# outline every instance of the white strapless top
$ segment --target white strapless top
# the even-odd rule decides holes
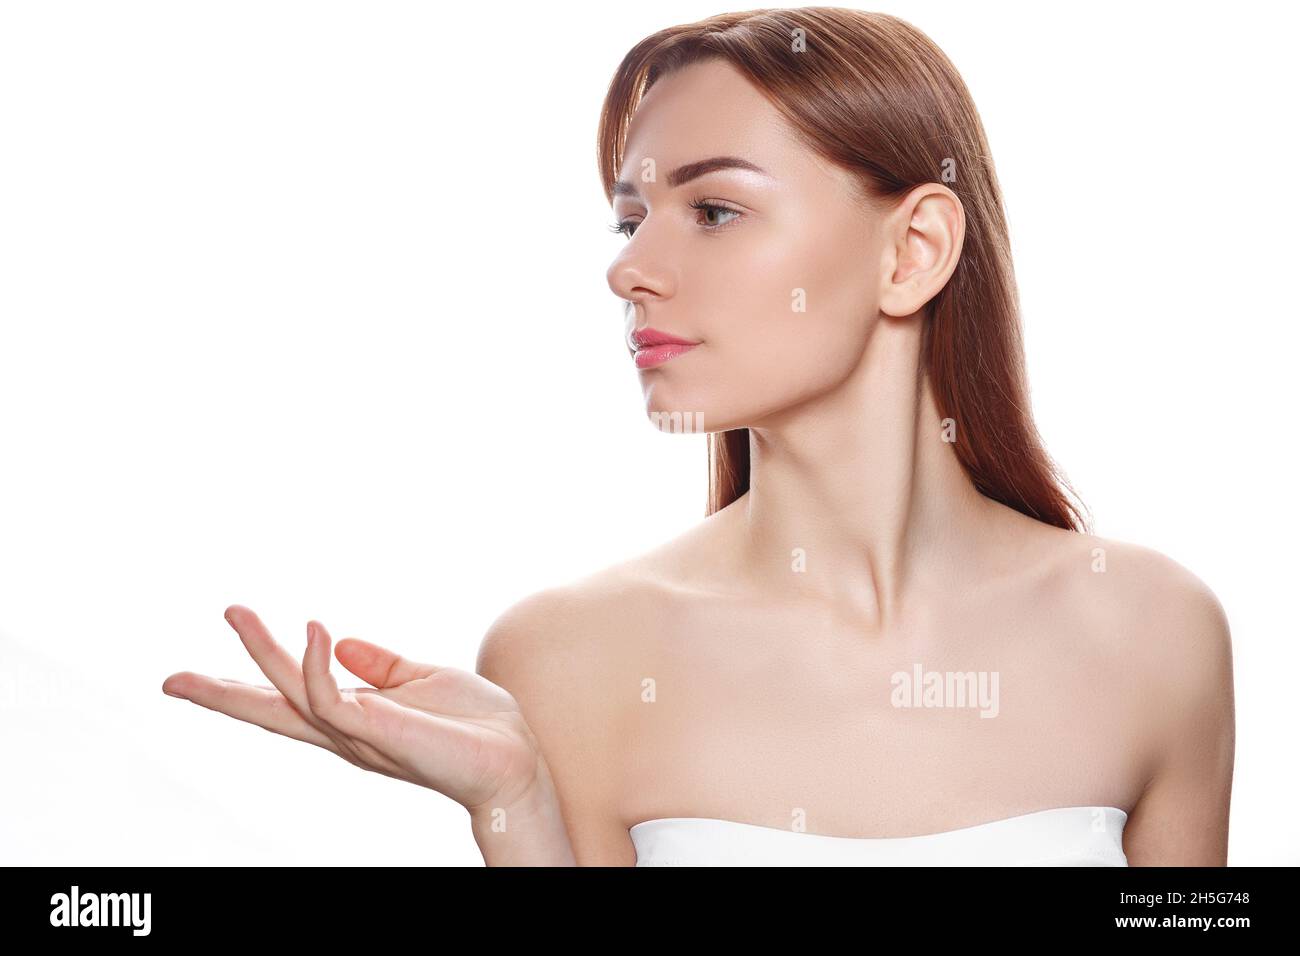
[[[1121,843],[1127,813],[1119,808],[1078,806],[1046,809],[953,830],[913,836],[882,838],[837,837],[714,818],[680,817],[654,819],[633,825],[629,831],[637,853],[638,866],[1129,866]]]

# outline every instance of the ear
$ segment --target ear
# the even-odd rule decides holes
[[[879,304],[882,312],[890,316],[905,317],[919,312],[946,284],[956,267],[964,239],[965,225],[964,210],[958,196],[940,183],[925,183],[914,188],[884,220],[885,235]]]

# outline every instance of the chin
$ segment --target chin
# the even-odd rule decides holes
[[[672,433],[695,434],[722,432],[741,427],[748,421],[748,415],[736,415],[736,410],[702,398],[696,393],[671,393],[666,389],[656,394],[648,391],[645,404],[647,419],[661,431]],[[679,400],[678,395],[684,396]]]
[[[707,403],[701,402],[693,390],[666,388],[661,381],[647,385],[645,392],[645,408],[648,421],[662,432],[693,434],[713,430],[714,418]]]
[[[663,432],[679,434],[698,434],[713,430],[709,425],[709,416],[703,410],[684,408],[657,408],[652,405],[647,407],[647,418],[654,427]]]

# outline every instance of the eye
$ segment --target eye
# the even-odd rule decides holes
[[[690,208],[697,210],[704,214],[706,220],[711,216],[725,215],[733,217],[721,222],[714,220],[700,223],[706,231],[715,232],[729,227],[743,215],[742,211],[714,202],[709,202],[702,198],[696,198],[688,204]],[[623,219],[609,226],[610,231],[619,234],[624,234],[630,238],[634,235],[639,222],[629,219]]]
[[[689,204],[691,208],[702,211],[706,216],[710,213],[727,214],[737,218],[730,219],[723,222],[714,222],[702,223],[708,231],[716,231],[728,227],[742,215],[741,211],[716,203],[711,203],[702,198],[697,198]]]

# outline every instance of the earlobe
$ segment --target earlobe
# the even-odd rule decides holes
[[[948,188],[936,183],[925,183],[912,190],[890,217],[891,229],[882,270],[881,310],[891,316],[901,317],[915,314],[942,289],[956,268],[964,236],[965,220],[961,201]]]

